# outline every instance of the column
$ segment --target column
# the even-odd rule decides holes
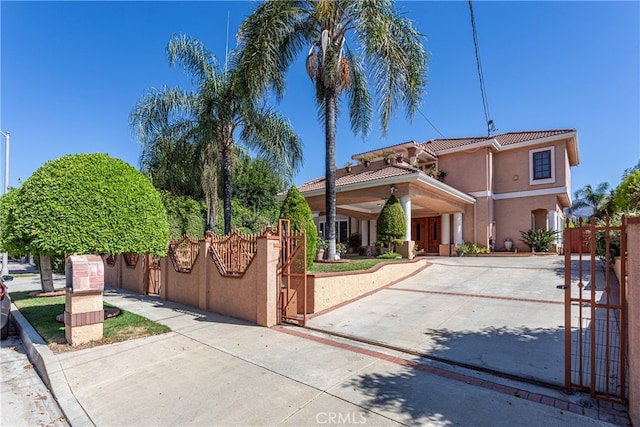
[[[361,241],[362,246],[368,246],[369,244],[369,229],[368,224],[369,226],[369,220],[361,220],[360,223],[360,232],[362,243]]]
[[[460,244],[464,243],[462,231],[462,214],[461,212],[459,213],[454,213],[454,240],[455,244]]]
[[[549,210],[547,217],[547,230],[557,231],[557,234],[553,244],[558,245],[560,242],[561,236],[559,232],[561,228],[559,223],[558,216],[558,212],[554,210]]]
[[[369,223],[370,224],[369,231],[369,239],[370,245],[374,245],[377,240],[377,221],[375,220],[370,220]]]
[[[447,245],[451,243],[451,235],[450,218],[450,214],[442,214],[441,217],[441,234],[442,238],[440,243],[443,244]]]
[[[400,202],[405,216],[405,225],[406,227],[404,239],[406,241],[411,241],[411,200],[410,196],[404,196],[400,198]]]

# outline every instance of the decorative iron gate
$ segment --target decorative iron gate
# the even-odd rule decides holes
[[[278,306],[278,315],[279,323],[291,323],[304,326],[306,322],[307,310],[306,245],[306,237],[304,233],[295,232],[291,230],[290,221],[282,218],[278,223],[278,234],[280,241],[280,255],[278,273],[279,283]]]
[[[570,393],[573,389],[589,391],[592,396],[618,402],[627,402],[627,316],[625,296],[626,221],[623,216],[621,226],[611,226],[608,218],[605,226],[596,226],[594,218],[589,225],[580,220],[579,227],[569,228],[568,222],[564,232],[565,257],[565,390]],[[621,284],[612,270],[612,252],[618,245],[621,256]],[[596,251],[597,241],[599,246],[605,249],[604,259],[597,259]],[[591,251],[586,255],[571,247],[577,242],[580,248],[588,247]],[[579,254],[572,257],[572,251]]]
[[[147,294],[154,295],[160,295],[161,285],[161,270],[160,263],[161,259],[159,256],[151,255],[146,255],[144,259],[146,263],[145,268],[145,276],[147,287]]]

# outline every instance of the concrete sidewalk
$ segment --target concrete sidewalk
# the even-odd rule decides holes
[[[189,425],[206,426],[229,425],[430,425],[497,426],[612,425],[626,425],[623,408],[584,407],[589,398],[581,395],[567,396],[555,390],[535,388],[485,374],[418,359],[404,354],[330,337],[295,327],[263,328],[241,321],[118,289],[107,288],[104,301],[171,327],[171,333],[54,355],[19,313],[14,317],[32,359],[73,426]],[[12,281],[11,290],[28,286],[25,278]]]

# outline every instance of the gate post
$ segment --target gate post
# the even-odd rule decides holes
[[[633,425],[640,425],[640,217],[627,218],[627,247],[628,259],[626,265],[628,273],[627,285],[626,289],[627,293],[628,321],[628,335],[629,391],[629,414]],[[621,281],[624,280],[624,263],[621,275]]]
[[[64,318],[65,328],[65,337],[68,343],[73,346],[96,340],[102,339],[103,335],[104,310],[103,305],[104,275],[104,265],[101,257],[97,255],[87,255],[81,256],[73,255],[68,258],[65,266],[66,280],[66,292]]]
[[[571,381],[571,290],[571,255],[572,251],[571,244],[571,236],[572,228],[569,227],[569,220],[567,220],[564,232],[564,239],[565,245],[564,249],[565,263],[564,302],[565,316],[565,329],[564,334],[565,344],[565,393],[570,394],[572,393]]]
[[[256,284],[256,323],[261,326],[271,327],[278,323],[278,295],[279,291],[278,286],[279,236],[265,235],[257,237],[257,253],[254,260],[257,264],[258,272],[258,280]]]

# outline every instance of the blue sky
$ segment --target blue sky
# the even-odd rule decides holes
[[[137,167],[141,147],[131,134],[128,118],[131,109],[146,88],[179,85],[187,88],[190,83],[179,68],[169,68],[164,48],[173,33],[184,33],[200,39],[223,62],[229,16],[230,48],[234,48],[236,29],[257,3],[245,1],[231,2],[41,2],[1,0],[1,61],[0,130],[11,132],[10,186],[17,186],[45,162],[73,152],[105,152]],[[637,164],[640,158],[640,2],[473,2],[489,110],[499,132],[561,128],[578,129],[581,165],[573,169],[573,190],[605,181],[617,186],[624,170]],[[396,3],[426,37],[425,46],[430,55],[427,93],[423,99],[421,111],[435,125],[437,131],[418,113],[410,123],[401,111],[390,124],[386,138],[382,138],[376,119],[372,133],[365,139],[351,135],[346,108],[338,123],[337,146],[337,167],[341,167],[354,154],[409,140],[422,141],[440,136],[459,137],[487,134],[475,60],[468,3],[464,1],[430,2],[409,1]],[[297,185],[324,174],[324,135],[317,118],[312,88],[301,57],[289,72],[287,92],[277,108],[288,117],[304,143],[305,164],[295,179]],[[4,168],[4,141],[0,168]]]

